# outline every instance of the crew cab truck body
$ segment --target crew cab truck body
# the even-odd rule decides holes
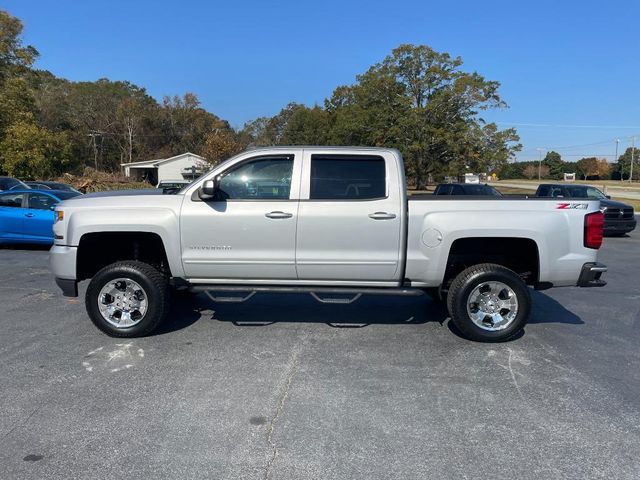
[[[166,317],[171,288],[208,292],[213,299],[233,300],[216,295],[216,291],[243,291],[247,299],[255,291],[308,291],[323,302],[343,303],[345,294],[414,295],[426,291],[446,301],[451,317],[463,334],[475,340],[502,340],[515,334],[525,325],[531,307],[529,286],[544,288],[555,286],[603,286],[604,265],[597,263],[597,252],[602,240],[602,218],[598,201],[579,201],[562,208],[556,199],[507,199],[498,197],[446,196],[407,197],[402,156],[395,149],[336,147],[279,147],[247,151],[228,160],[174,195],[153,195],[157,190],[92,194],[58,205],[54,227],[55,243],[49,259],[57,282],[66,296],[77,296],[77,282],[90,278],[85,301],[90,318],[99,328],[113,336],[137,336],[149,333]]]

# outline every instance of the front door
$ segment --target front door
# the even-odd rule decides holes
[[[24,240],[24,227],[25,215],[29,212],[26,208],[26,194],[22,193],[4,192],[0,194],[0,239],[5,239],[9,240],[16,239]]]
[[[329,153],[325,154],[305,151],[302,189],[297,234],[297,268],[299,280],[363,281],[397,281],[401,275],[400,261],[402,218],[402,198],[400,192],[402,177],[394,168],[397,164],[392,160],[378,155],[360,154],[337,155]]]
[[[54,197],[43,193],[28,193],[28,210],[25,215],[24,230],[25,234],[34,240],[39,241],[48,242],[53,241],[53,235],[52,228],[54,221],[54,213],[52,209],[58,202]]]
[[[230,279],[273,279],[292,280],[297,279],[295,261],[295,237],[298,214],[298,193],[301,165],[301,154],[293,151],[291,153],[255,156],[236,163],[220,175],[218,196],[212,201],[202,201],[196,194],[184,200],[181,216],[181,233],[183,266],[188,279]]]

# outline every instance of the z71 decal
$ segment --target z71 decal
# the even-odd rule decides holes
[[[559,209],[587,209],[588,207],[588,203],[558,203],[556,208]]]

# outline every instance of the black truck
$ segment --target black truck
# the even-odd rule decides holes
[[[636,228],[636,223],[633,206],[612,200],[597,188],[592,186],[575,184],[571,185],[563,184],[540,184],[536,192],[537,197],[575,198],[584,199],[596,199],[600,200],[600,209],[604,215],[604,234],[608,236],[621,236],[632,231]]]

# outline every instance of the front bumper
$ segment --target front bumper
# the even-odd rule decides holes
[[[604,234],[622,234],[627,233],[632,231],[636,228],[637,222],[635,219],[627,219],[613,220],[605,218],[604,229]]]
[[[602,280],[601,277],[607,271],[607,267],[603,264],[596,262],[590,262],[583,265],[577,286],[582,287],[601,287],[606,285],[606,281]]]
[[[62,290],[64,296],[77,297],[76,263],[77,247],[54,245],[50,250],[50,254],[49,261],[51,270],[55,278],[56,283]]]

